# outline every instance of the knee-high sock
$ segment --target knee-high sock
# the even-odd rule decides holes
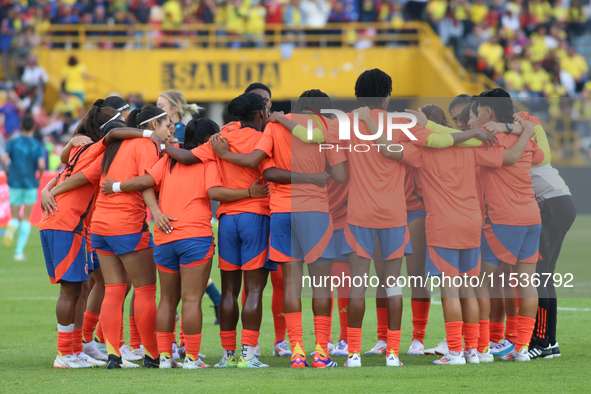
[[[348,327],[347,330],[348,347],[349,353],[360,353],[361,349],[361,344],[362,328],[356,328]],[[386,340],[387,338],[387,332],[386,334]]]
[[[18,240],[16,246],[15,254],[23,254],[24,250],[29,238],[31,229],[31,225],[29,221],[21,221],[20,226]]]
[[[172,352],[173,344],[175,337],[173,332],[157,332],[157,340],[159,353],[161,356],[165,356],[170,358],[172,356]]]
[[[97,325],[96,334],[96,338],[98,339],[99,343],[105,343],[104,339],[104,335],[101,322],[99,316],[99,321]]]
[[[83,329],[82,327],[83,336],[83,340],[86,344],[93,340],[93,334],[97,325],[99,318],[99,314],[88,311],[85,311],[84,316]]]
[[[401,330],[389,330],[388,328],[387,333],[387,355],[391,354],[389,353],[394,353],[397,357],[399,356],[400,340],[401,334]]]
[[[465,345],[464,349],[466,350],[478,348],[478,343],[480,327],[480,323],[463,323],[463,332]]]
[[[347,335],[348,313],[348,304],[349,298],[341,298],[339,297],[337,302],[338,306],[339,315],[340,329],[340,334],[339,341],[343,340],[348,343]]]
[[[212,301],[214,305],[219,305],[221,301],[221,295],[219,291],[213,282],[208,286],[206,288],[206,292]]]
[[[449,350],[458,351],[462,351],[462,333],[463,321],[456,321],[452,322],[445,323],[446,337],[447,342]]]
[[[235,328],[234,330],[228,331],[220,331],[221,345],[224,350],[229,352],[236,351],[236,336],[237,332]]]
[[[77,354],[83,351],[83,336],[82,329],[74,329],[73,334],[73,350],[74,354]]]
[[[486,352],[490,345],[490,320],[479,320],[479,331],[478,344],[477,351],[482,353]]]
[[[186,357],[188,357],[193,361],[198,359],[199,355],[202,334],[184,335],[186,350]]]
[[[185,346],[185,336],[183,328],[183,316],[181,313],[180,318],[180,324],[179,341],[180,339],[179,347]]]
[[[516,338],[518,334],[518,316],[506,316],[506,321],[505,338],[511,341],[511,342],[515,342]]]
[[[331,323],[331,317],[323,316],[314,316],[315,336],[316,337],[315,344],[321,347],[324,353],[324,355],[328,355],[328,350],[327,345],[329,340]]]
[[[273,286],[272,297],[272,305],[271,305],[273,317],[275,334],[275,343],[285,340],[286,331],[287,331],[283,306],[284,290],[283,278],[280,264],[277,271],[271,271],[271,281]]]
[[[412,315],[413,333],[413,339],[417,339],[422,343],[424,343],[425,332],[428,321],[429,312],[431,303],[430,301],[426,302],[422,302],[411,300]]]
[[[129,344],[132,349],[136,349],[140,348],[141,343],[141,339],[136,323],[135,316],[130,316],[129,318],[130,334],[130,344]]]
[[[387,308],[376,308],[377,318],[377,334],[378,340],[382,340],[386,342],[387,341],[388,321],[388,312]]]
[[[120,347],[124,345],[125,345],[124,332],[124,322],[123,324],[124,316],[124,312],[121,312],[121,319],[120,334],[120,338],[119,345]]]
[[[156,296],[156,284],[135,288],[135,306],[134,310],[135,314],[136,324],[140,334],[141,341],[144,346],[145,354],[153,359],[158,358],[158,347],[156,333],[156,304],[155,300]]]
[[[119,344],[120,338],[121,317],[122,317],[121,311],[124,302],[127,284],[105,284],[105,294],[101,309],[100,317],[100,321],[103,331],[108,354],[120,356]]]
[[[518,332],[515,343],[515,350],[520,351],[522,347],[528,345],[532,335],[534,329],[535,323],[535,319],[519,315],[518,318]]]
[[[288,337],[291,344],[293,354],[305,354],[304,349],[302,335],[303,337],[302,318],[302,312],[294,312],[292,313],[285,313],[285,318],[287,329]]]
[[[556,342],[557,315],[557,298],[554,297],[549,299],[549,308],[547,312],[547,324],[546,322],[547,337],[550,345],[554,345]]]
[[[58,330],[57,341],[57,351],[59,355],[63,356],[73,354],[74,330],[74,323],[67,326],[63,326],[58,323],[57,326]]]
[[[490,322],[490,331],[489,329],[490,335],[490,341],[491,341],[495,343],[499,343],[503,340],[504,336],[505,325],[504,322]]]

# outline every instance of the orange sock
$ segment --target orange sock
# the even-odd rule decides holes
[[[259,331],[255,331],[246,329],[243,329],[241,335],[241,344],[243,345],[255,347],[257,345],[260,333]]]
[[[524,346],[528,346],[535,326],[535,319],[519,315],[518,318],[518,334],[516,338],[515,346],[515,350],[518,351]]]
[[[331,294],[331,300],[330,317],[330,321],[328,329],[328,342],[333,343],[332,336],[332,325],[333,321],[334,301],[334,294],[335,293]]]
[[[125,313],[121,312],[121,319],[120,334],[120,338],[119,345],[120,347],[124,345],[125,345],[124,332],[124,326],[123,322],[124,318],[124,314]]]
[[[135,316],[130,316],[129,318],[130,334],[130,344],[129,344],[131,348],[136,349],[140,348],[141,342],[141,338],[138,330],[136,325]]]
[[[121,284],[105,284],[105,294],[102,305],[100,316],[100,323],[103,328],[105,341],[108,354],[120,356],[119,346],[121,322],[120,320],[122,316],[121,312],[124,301],[127,288],[127,283]]]
[[[316,345],[320,345],[326,355],[328,355],[328,350],[327,345],[329,340],[329,336],[331,323],[331,318],[326,316],[314,316],[314,320],[315,334],[316,338],[315,343]]]
[[[272,304],[271,306],[272,310],[275,334],[275,343],[285,340],[286,332],[287,330],[283,307],[284,287],[281,265],[278,265],[278,271],[271,271],[271,281],[273,286],[272,299]]]
[[[285,313],[285,318],[288,337],[291,344],[293,354],[297,354],[296,353],[304,355],[305,353],[303,343],[302,312],[293,312],[291,313]]]
[[[339,314],[340,330],[340,334],[339,341],[343,340],[347,342],[347,336],[348,314],[348,304],[349,298],[342,298],[338,297],[338,303],[337,301]]]
[[[235,351],[236,349],[236,330],[231,330],[233,331],[220,331],[221,344],[223,349],[229,351]]]
[[[474,349],[478,348],[478,343],[480,327],[480,323],[463,323],[463,333],[465,345],[464,348],[466,350]]]
[[[362,328],[356,328],[348,327],[347,329],[348,347],[349,353],[360,353],[361,349],[361,344]],[[386,334],[386,340],[387,338],[387,332]]]
[[[505,324],[502,322],[490,322],[490,341],[494,342],[495,343],[499,343],[503,340],[504,336]]]
[[[57,351],[59,355],[63,356],[73,354],[73,349],[74,335],[73,331],[60,331],[58,328],[57,343]]]
[[[82,329],[74,329],[73,334],[73,350],[74,354],[77,354],[83,351],[83,338]]]
[[[424,343],[425,332],[428,321],[428,319],[431,302],[423,302],[411,300],[412,315],[413,333],[413,339],[416,339],[422,343]]]
[[[514,343],[517,337],[518,333],[518,316],[506,316],[506,321],[505,338]]]
[[[170,358],[172,354],[173,343],[175,338],[174,332],[157,332],[157,338],[158,348],[159,354]]]
[[[105,343],[104,340],[104,334],[102,329],[102,325],[100,321],[100,314],[99,316],[99,320],[97,324],[96,335],[97,340],[98,338],[99,343]]]
[[[188,335],[188,334],[184,336],[186,351],[186,356],[193,360],[193,361],[197,360],[199,354],[202,334],[200,333],[198,334]]]
[[[180,327],[179,338],[180,342],[179,347],[185,346],[185,336],[182,323],[183,323],[183,316],[181,313],[180,318]]]
[[[394,352],[397,358],[399,355],[400,340],[401,334],[401,330],[389,330],[388,328],[387,333],[387,355],[388,355],[393,352]]]
[[[479,320],[479,332],[477,352],[483,353],[487,351],[489,347],[490,343],[490,335],[489,320]]]
[[[93,334],[97,326],[99,318],[99,314],[88,311],[85,311],[84,316],[83,329],[82,327],[83,339],[84,343],[90,343],[93,339]]]
[[[447,342],[449,350],[458,351],[462,351],[462,331],[463,323],[464,322],[460,321],[445,323],[446,337]]]
[[[377,318],[377,336],[379,340],[387,341],[388,321],[388,312],[387,308],[376,308]]]
[[[343,340],[347,341],[348,310],[348,304],[350,292],[350,287],[346,284],[337,288],[337,296],[338,294],[337,304],[339,316],[340,328],[340,332],[339,341]],[[331,270],[331,275],[337,277],[341,278],[351,277],[350,265],[346,262],[335,261],[332,265]]]
[[[137,327],[140,335],[141,341],[144,347],[145,354],[153,359],[158,358],[158,347],[156,335],[156,304],[155,300],[156,296],[156,284],[149,285],[135,288],[135,305],[134,309]]]

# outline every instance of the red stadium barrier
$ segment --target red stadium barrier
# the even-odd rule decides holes
[[[0,173],[0,226],[6,226],[11,217],[9,203],[9,189],[6,181],[6,176],[4,173]],[[58,172],[44,172],[40,181],[40,186],[38,194],[38,202],[36,203],[31,216],[31,225],[38,225],[41,219],[40,196],[40,192],[50,180],[57,176]]]

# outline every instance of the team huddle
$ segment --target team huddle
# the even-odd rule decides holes
[[[417,119],[406,130],[385,128],[385,119],[397,118],[388,111],[393,79],[379,69],[362,72],[354,86],[358,109],[348,113],[350,139],[339,139],[341,122],[321,110],[335,107],[329,96],[320,90],[304,91],[288,114],[271,111],[271,89],[257,82],[228,104],[227,111],[235,120],[221,127],[208,118],[191,119],[186,125],[173,121],[168,108],[150,105],[132,111],[120,97],[98,100],[84,118],[61,158],[67,167],[42,190],[41,240],[50,282],[61,284],[57,307],[58,335],[55,368],[91,368],[106,364],[108,369],[140,367],[131,361],[142,359],[144,368],[206,368],[201,351],[202,299],[208,285],[216,243],[221,277],[220,334],[223,356],[214,368],[256,368],[269,366],[260,361],[259,338],[263,309],[262,297],[270,274],[273,290],[272,309],[275,331],[274,356],[291,356],[291,368],[308,367],[302,327],[302,279],[305,265],[311,278],[334,276],[362,277],[369,274],[372,260],[382,285],[376,288],[377,344],[364,354],[385,355],[387,366],[399,367],[402,311],[402,287],[386,278],[399,278],[404,258],[409,276],[479,277],[483,285],[440,283],[446,338],[433,349],[425,349],[424,341],[431,300],[429,287],[411,286],[413,336],[408,355],[437,354],[439,365],[493,362],[496,355],[502,360],[528,361],[537,357],[550,358],[560,356],[556,335],[556,295],[553,283],[536,287],[531,280],[518,280],[515,287],[504,288],[490,282],[493,276],[514,272],[521,278],[554,271],[561,244],[576,214],[568,188],[550,164],[550,146],[539,120],[525,112],[515,113],[510,95],[498,88],[474,97],[459,95],[448,106],[455,129],[440,106],[427,105],[416,111],[406,110]],[[347,356],[346,367],[361,367],[362,331],[367,287],[341,284],[333,295],[329,286],[312,287],[315,339],[311,363],[314,368],[337,367],[331,356]],[[123,347],[123,304],[132,285],[131,349]],[[334,346],[332,337],[333,297],[338,304],[340,335]],[[216,214],[220,226],[214,239],[211,200],[221,202]],[[177,309],[182,299],[179,340],[176,333]],[[147,223],[147,207],[154,217],[154,236]],[[86,301],[100,304],[100,313],[90,311]],[[160,302],[156,307],[157,275],[160,283]],[[237,319],[243,321],[238,349]],[[409,124],[408,117],[399,114],[398,124]],[[399,149],[378,149],[396,144]]]

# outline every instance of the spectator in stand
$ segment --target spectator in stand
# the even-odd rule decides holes
[[[269,0],[265,2],[266,14],[266,24],[271,26],[281,24],[283,19],[284,5],[280,1],[276,0]]]
[[[75,55],[70,56],[67,64],[62,71],[62,85],[67,92],[78,97],[83,104],[84,102],[86,87],[86,80],[92,80],[96,78],[93,75],[89,74],[85,65],[80,63]]]
[[[108,24],[105,7],[99,4],[94,10],[91,21],[92,25],[104,25]],[[107,31],[90,31],[86,34],[92,37],[103,36],[107,36]],[[98,45],[100,45],[101,49],[107,49],[111,47],[111,43],[106,42],[102,42]]]
[[[115,25],[118,25],[122,27],[126,27],[126,30],[117,30],[112,32],[110,36],[117,37],[122,37],[118,40],[114,43],[114,48],[124,48],[126,45],[126,41],[124,37],[133,35],[132,23],[133,24],[132,20],[129,18],[127,10],[121,9],[116,12],[114,21]]]
[[[245,12],[245,33],[247,41],[247,46],[254,46],[260,48],[264,46],[265,22],[267,14],[267,9],[261,4],[259,0],[252,0],[250,8],[247,8]]]
[[[448,1],[444,0],[433,0],[428,3],[427,7],[427,11],[432,25],[437,32],[439,27],[439,22],[443,19],[447,12],[448,8]]]
[[[491,78],[495,78],[495,75],[502,73],[504,67],[503,60],[504,49],[499,43],[498,37],[494,36],[488,41],[482,43],[478,49],[478,70],[484,73]]]
[[[302,0],[300,3],[300,9],[303,15],[303,19],[305,20],[308,27],[313,28],[322,28],[326,25],[331,10],[329,2],[325,0]]]
[[[586,29],[587,17],[585,13],[580,4],[579,0],[572,0],[572,1],[568,9],[566,18],[567,22],[566,32],[567,32],[570,40],[574,36],[578,36],[582,34]]]
[[[135,17],[138,23],[143,24],[148,24],[150,20],[150,11],[152,7],[156,4],[154,0],[133,0],[130,9]]]
[[[440,37],[444,44],[444,45],[452,47],[456,56],[459,57],[460,40],[464,33],[463,29],[464,25],[460,21],[456,19],[455,15],[451,7],[448,7],[445,15],[439,22],[438,28]]]
[[[427,5],[428,0],[410,0],[405,3],[405,13],[407,17],[406,19],[412,21],[417,21],[423,19],[423,14]]]
[[[196,14],[197,19],[197,23],[208,25],[212,25],[215,20],[215,16],[218,10],[218,8],[215,0],[201,0],[197,9]],[[209,31],[199,31],[198,34],[200,36],[205,37],[209,36]],[[202,47],[208,47],[210,43],[204,42]]]
[[[4,131],[4,136],[6,140],[11,139],[20,126],[21,113],[24,109],[21,101],[15,91],[9,90],[6,94],[6,100],[0,108],[0,127],[3,127]]]
[[[13,55],[13,40],[17,31],[16,20],[16,12],[14,6],[8,6],[6,17],[1,21],[0,30],[0,54],[2,62],[2,65],[6,81],[13,81],[15,75],[11,68],[11,62]]]
[[[509,62],[508,70],[504,73],[503,78],[505,89],[509,92],[512,97],[523,97],[525,93],[524,94],[525,83],[520,68],[520,62],[516,59],[514,59]]]
[[[52,135],[56,142],[61,142],[63,136],[70,134],[74,132],[82,117],[84,112],[84,107],[83,103],[78,96],[74,95],[62,90],[58,96],[58,100],[54,106],[51,117],[47,126],[42,129],[42,135]]]
[[[23,74],[21,78],[21,82],[25,85],[26,89],[35,89],[36,93],[36,98],[34,104],[36,106],[41,106],[43,101],[44,89],[49,79],[48,75],[44,68],[39,65],[35,56],[30,56],[26,65],[24,69]]]
[[[331,24],[341,24],[350,21],[344,11],[343,3],[339,2],[335,2],[332,9],[329,14],[328,23]],[[342,29],[331,30],[326,32],[335,36],[329,43],[328,41],[328,46],[341,46],[342,44],[341,35],[343,31]]]
[[[228,0],[226,6],[224,7],[225,25],[226,34],[232,37],[235,37],[243,35],[245,31],[245,16],[249,4],[240,0]],[[229,44],[231,48],[240,48],[241,44],[240,41],[235,40]]]
[[[529,72],[524,75],[524,79],[530,93],[531,97],[543,97],[546,84],[550,82],[550,78],[548,73],[542,66],[541,61],[534,61],[532,65],[533,69]]]
[[[178,0],[166,0],[162,6],[162,10],[164,14],[164,18],[162,22],[162,28],[164,36],[178,36],[179,32],[174,29],[180,26],[183,22],[183,17],[181,5]],[[178,43],[170,41],[165,41],[163,47],[179,47]]]
[[[359,22],[367,23],[374,22],[378,20],[378,13],[375,2],[372,0],[362,0],[362,3],[359,16]]]
[[[34,51],[39,47],[40,43],[40,37],[35,34],[33,26],[28,25],[24,27],[22,32],[18,35],[16,48],[17,74],[19,79],[22,75],[25,67],[29,59]]]
[[[471,33],[469,33],[464,42],[463,49],[463,64],[469,71],[474,72],[477,70],[478,56],[478,51],[480,46],[483,41],[482,34],[482,28],[478,25],[474,25]]]
[[[560,67],[568,72],[574,79],[576,83],[576,91],[579,92],[581,91],[586,81],[588,76],[589,68],[586,59],[581,55],[575,52],[575,51],[572,47],[568,47],[567,51],[567,55],[562,57],[560,60]]]

